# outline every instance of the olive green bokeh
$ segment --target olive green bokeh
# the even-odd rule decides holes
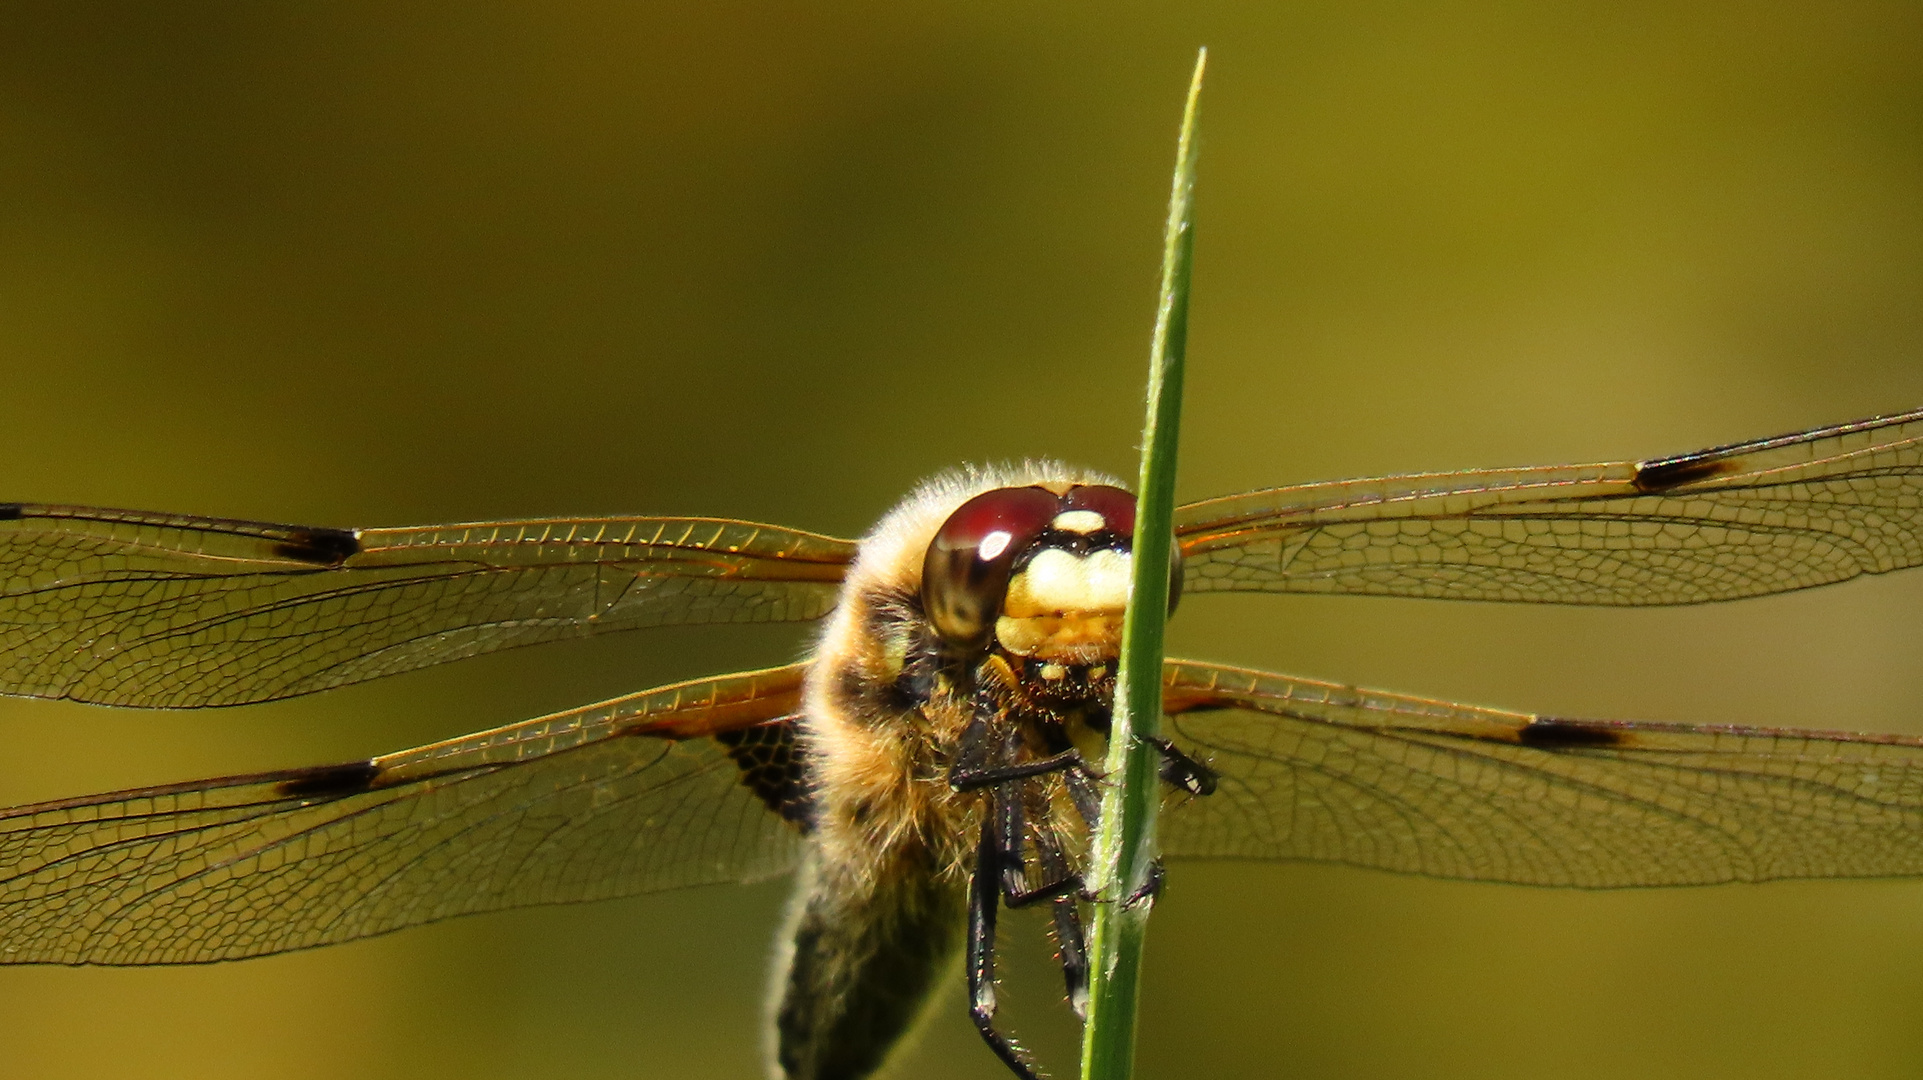
[[[923,475],[957,461],[1053,454],[1131,476],[1166,194],[1173,110],[1198,44],[1212,48],[1181,478],[1185,497],[1363,473],[1645,456],[1923,405],[1923,10],[1913,5],[801,5],[155,5],[8,5],[0,55],[0,496],[351,525],[615,511],[733,515],[853,534]],[[1923,883],[1823,883],[1597,895],[1443,883],[1330,867],[1178,864],[1156,913],[1140,1030],[1138,1077],[1902,1077],[1923,1072]],[[0,969],[7,1077],[377,1078],[744,1077],[755,1068],[763,968],[783,889],[772,884],[477,918],[300,956],[178,970]],[[1923,574],[1734,605],[1675,611],[1589,611],[1314,597],[1194,597],[1170,626],[1174,653],[1558,714],[1923,731]],[[279,705],[217,713],[127,715],[42,703],[0,702],[0,801],[17,802],[199,775],[354,758],[708,671],[781,661],[802,647],[800,632],[711,629],[536,649]],[[1064,1075],[1077,1049],[1037,924],[1013,921],[1005,1017]],[[954,997],[904,1075],[998,1078]]]

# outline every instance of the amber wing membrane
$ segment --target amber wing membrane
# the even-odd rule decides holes
[[[851,542],[778,527],[722,519],[650,518],[561,519],[350,531],[72,507],[0,506],[0,693],[148,708],[230,705],[286,698],[493,651],[546,641],[650,625],[811,620],[829,611],[854,548]]]
[[[1856,878],[1923,875],[1923,739],[1740,727],[1556,719],[1397,695],[1249,670],[1172,659],[1165,667],[1166,734],[1221,775],[1217,791],[1170,808],[1162,819],[1161,844],[1169,855],[1334,862],[1445,878],[1587,888],[1687,885],[1794,878]]]
[[[1185,557],[1184,590],[1189,593],[1229,591],[1308,592],[1597,605],[1689,604],[1790,591],[1923,563],[1923,410],[1671,457],[1638,462],[1425,474],[1278,488],[1190,504],[1177,510],[1177,535]]]
[[[802,834],[779,813],[795,762],[790,714],[798,707],[801,665],[671,686],[366,761],[128,791],[0,811],[0,962],[86,964],[195,963],[269,954],[351,940],[467,913],[536,904],[580,901],[702,884],[753,880],[782,872],[796,859]]]

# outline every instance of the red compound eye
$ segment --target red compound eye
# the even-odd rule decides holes
[[[1136,502],[1135,497],[1128,491],[1108,485],[1085,485],[1072,488],[1064,499],[1062,509],[1091,511],[1103,516],[1106,530],[1125,538],[1133,536]]]
[[[1136,500],[1132,493],[1109,485],[1087,485],[1072,488],[1064,500],[1064,509],[1088,510],[1102,515],[1107,530],[1124,538],[1132,539],[1135,520]],[[1180,546],[1173,546],[1170,555],[1169,612],[1173,613],[1180,599],[1183,577],[1183,562]]]
[[[955,646],[977,646],[986,644],[1005,595],[1013,563],[1049,525],[1063,508],[1062,499],[1040,487],[994,489],[968,500],[950,515],[930,544],[925,557],[921,590],[924,610],[940,637]]]

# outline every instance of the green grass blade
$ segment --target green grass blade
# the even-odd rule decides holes
[[[1182,121],[1164,248],[1162,277],[1151,355],[1133,554],[1133,588],[1125,617],[1112,732],[1108,751],[1102,824],[1090,855],[1089,885],[1110,902],[1096,903],[1090,943],[1092,986],[1082,1054],[1082,1080],[1126,1080],[1132,1072],[1139,968],[1150,904],[1126,908],[1116,900],[1134,894],[1147,879],[1155,855],[1154,824],[1160,797],[1157,750],[1143,740],[1157,732],[1161,715],[1162,655],[1168,596],[1174,496],[1193,237],[1192,199],[1196,160],[1196,119],[1207,49],[1199,52]]]

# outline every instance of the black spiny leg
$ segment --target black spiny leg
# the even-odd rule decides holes
[[[994,967],[996,926],[1001,897],[1000,883],[1002,864],[996,824],[1000,814],[996,805],[1007,797],[996,791],[983,822],[982,836],[970,888],[966,961],[971,1016],[986,1044],[1020,1080],[1043,1080],[1017,1045],[995,1027],[993,1020],[996,1009]]]
[[[1197,796],[1207,796],[1215,791],[1218,781],[1217,773],[1187,755],[1166,738],[1151,737],[1146,740],[1157,749],[1161,758],[1158,769],[1159,776],[1163,781]]]
[[[957,775],[974,776],[989,766],[991,752],[996,749],[990,740],[990,729],[986,719],[978,715],[972,719],[958,740],[954,760],[950,768],[951,786],[960,787],[952,778]]]
[[[1101,797],[1097,789],[1096,781],[1084,769],[1070,769],[1063,774],[1066,787],[1072,802],[1091,835],[1099,830],[1101,815]]]
[[[1151,905],[1162,893],[1166,878],[1166,871],[1159,855],[1150,862],[1147,874],[1142,883],[1122,901],[1123,910],[1129,910],[1146,903]]]
[[[996,827],[995,841],[1001,858],[1000,875],[1001,902],[1012,910],[1043,900],[1052,900],[1065,895],[1080,895],[1083,878],[1068,871],[1059,856],[1054,866],[1043,866],[1049,877],[1034,889],[1028,888],[1025,866],[1026,827],[1023,801],[1024,785],[1012,783],[996,789],[991,805]]]
[[[966,755],[960,757],[950,771],[949,780],[951,787],[958,791],[969,791],[1058,771],[1085,772],[1087,766],[1079,750],[1072,749],[1051,756],[1012,764],[970,767]]]
[[[949,772],[949,785],[955,791],[970,791],[1040,775],[1066,770],[1071,773],[1087,772],[1087,766],[1080,752],[1071,748],[1047,757],[1010,764],[1010,760],[1022,741],[1016,733],[1009,733],[1006,747],[998,747],[992,742],[990,724],[980,716],[972,720],[959,739],[957,751]]]
[[[996,789],[989,800],[990,813],[995,823],[995,845],[998,850],[1000,891],[1003,896],[1010,898],[1009,907],[1017,906],[1012,899],[1027,892],[1024,851],[1025,829],[1024,799],[1021,784],[1011,784]],[[1020,733],[1012,730],[1004,741],[1002,761],[1006,761],[1013,757],[1021,738]]]
[[[1085,934],[1079,915],[1078,895],[1062,895],[1053,899],[1051,915],[1069,1004],[1079,1019],[1086,1021],[1089,996],[1089,965]],[[1047,874],[1064,878],[1074,878],[1079,886],[1079,877],[1069,873],[1065,858],[1057,845],[1044,836],[1037,843],[1041,864]]]
[[[1068,780],[1070,793],[1087,824],[1092,828],[1097,827],[1099,800],[1094,798],[1089,766],[1079,750],[1073,748],[1045,757],[1012,764],[987,765],[985,750],[978,745],[985,739],[985,730],[976,733],[977,720],[963,736],[961,753],[950,770],[949,783],[956,791],[967,791],[1055,772],[1064,772]],[[1147,741],[1156,748],[1161,758],[1158,769],[1160,779],[1193,795],[1204,796],[1212,794],[1219,784],[1215,771],[1196,761],[1165,738],[1151,737]]]

